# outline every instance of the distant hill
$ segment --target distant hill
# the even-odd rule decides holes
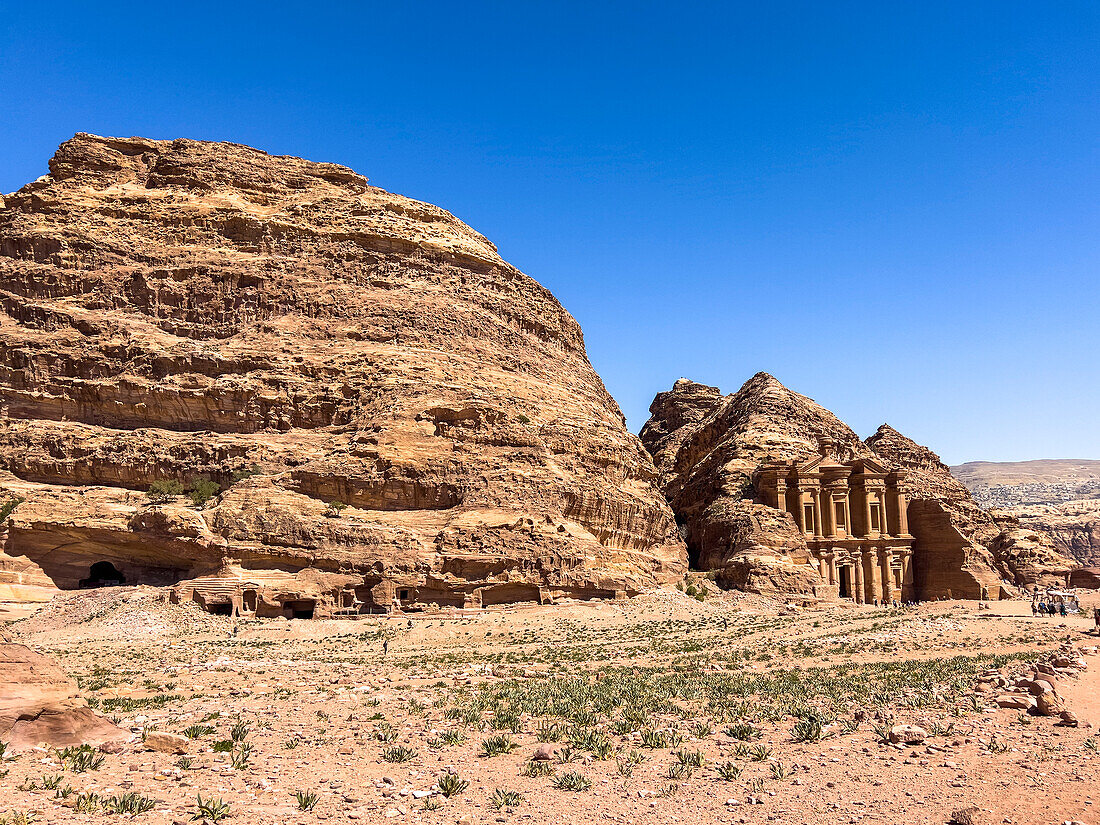
[[[972,489],[979,486],[1012,485],[1039,483],[1056,484],[1100,480],[1100,460],[1074,459],[1045,459],[1019,462],[998,462],[976,461],[950,467],[952,474],[960,481]]]
[[[1074,459],[1052,459],[1017,462],[971,462],[950,468],[953,475],[970,489],[974,499],[1001,523],[1014,518],[1021,526],[1045,533],[1060,551],[1087,565],[1100,564],[1100,460]]]

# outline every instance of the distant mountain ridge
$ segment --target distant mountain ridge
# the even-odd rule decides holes
[[[953,475],[969,488],[975,500],[1002,524],[1013,519],[1023,527],[1046,534],[1058,550],[1086,565],[1100,565],[1100,460],[1078,459],[1048,459],[1017,462],[971,462],[950,468]]]

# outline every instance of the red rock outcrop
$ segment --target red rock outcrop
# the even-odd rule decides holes
[[[0,635],[0,740],[16,751],[44,744],[53,747],[87,744],[93,745],[128,739],[128,734],[91,710],[79,693],[76,683],[49,659],[20,644],[11,643]]]
[[[657,395],[641,437],[660,471],[662,486],[686,534],[691,560],[701,568],[718,570],[760,568],[760,578],[792,592],[809,593],[818,578],[806,555],[805,542],[788,513],[765,507],[786,525],[763,528],[747,514],[762,506],[751,481],[759,467],[792,461],[801,462],[817,456],[825,444],[840,462],[871,458],[891,469],[907,470],[901,488],[907,498],[908,531],[913,535],[914,588],[919,598],[997,596],[1003,577],[1016,584],[1033,584],[1057,573],[1069,560],[1008,539],[989,549],[1002,530],[932,452],[884,425],[864,443],[849,427],[812,400],[791,391],[770,375],[759,373],[733,395],[723,396],[718,390],[681,379],[671,391]],[[784,581],[766,573],[786,560],[796,573]],[[782,537],[777,541],[764,541],[766,535]]]
[[[377,189],[351,170],[223,143],[103,138],[81,134],[59,147],[47,175],[0,201],[0,497],[25,498],[10,518],[5,555],[33,562],[61,588],[97,582],[90,565],[129,583],[164,584],[203,575],[238,581],[275,577],[281,597],[267,607],[287,615],[298,577],[315,608],[364,610],[404,603],[474,604],[561,595],[607,596],[678,578],[686,562],[669,508],[655,487],[654,467],[589,363],[579,326],[547,290],[503,261],[491,243],[442,209]],[[223,492],[201,508],[168,494],[158,505],[143,494],[155,482],[179,481],[185,489],[203,478],[219,484]]]

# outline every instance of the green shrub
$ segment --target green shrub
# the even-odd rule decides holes
[[[190,487],[189,496],[195,506],[201,506],[216,496],[217,496],[221,489],[219,484],[207,478],[199,478],[192,482]]]
[[[153,482],[150,486],[146,495],[154,504],[161,504],[169,502],[179,496],[183,495],[184,491],[182,484],[178,480],[172,479],[162,479]]]

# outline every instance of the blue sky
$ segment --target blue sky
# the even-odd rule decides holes
[[[1100,456],[1098,327],[1100,240],[1100,6],[1094,3],[531,3],[167,4],[11,3],[0,20],[0,191],[10,192],[43,173],[56,145],[76,132],[226,140],[351,166],[384,188],[444,206],[494,241],[508,260],[549,287],[582,324],[591,360],[637,432],[653,396],[683,375],[733,391],[759,369],[823,403],[865,436],[885,420],[951,461]]]

